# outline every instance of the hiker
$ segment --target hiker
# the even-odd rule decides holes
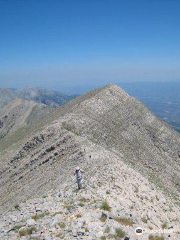
[[[86,172],[81,169],[79,168],[81,167],[77,167],[75,171],[74,175],[76,175],[78,187],[79,191],[82,187],[82,173],[84,173]]]

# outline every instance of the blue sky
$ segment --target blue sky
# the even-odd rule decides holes
[[[37,85],[59,90],[85,85],[90,86],[96,86],[108,83],[143,81],[171,81],[180,79],[180,0],[174,0],[73,0],[0,0],[0,87],[19,87],[27,85]]]

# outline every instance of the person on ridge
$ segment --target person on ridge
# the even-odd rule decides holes
[[[86,172],[81,169],[79,168],[81,167],[77,167],[75,171],[74,175],[76,175],[78,187],[79,191],[82,187],[82,173],[84,173]]]

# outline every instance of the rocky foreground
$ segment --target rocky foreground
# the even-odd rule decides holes
[[[84,188],[78,192],[75,178],[73,175],[74,168],[70,170],[68,178],[56,188],[49,191],[39,198],[32,198],[25,202],[15,206],[9,213],[1,217],[0,222],[0,239],[4,240],[29,239],[43,240],[74,239],[129,239],[133,240],[140,239],[144,240],[149,239],[161,240],[166,239],[172,239],[176,240],[180,239],[180,231],[179,227],[180,211],[179,207],[173,204],[171,200],[164,196],[161,191],[151,184],[138,173],[122,162],[123,156],[104,149],[103,147],[99,147],[95,144],[88,142],[81,148],[84,153],[84,162],[82,165],[86,172],[84,176]],[[136,227],[141,227],[145,232],[139,237],[135,232]],[[162,231],[162,234],[155,233],[154,230]]]

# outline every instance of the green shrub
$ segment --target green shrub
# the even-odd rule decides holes
[[[86,198],[83,197],[79,200],[82,202],[86,202],[87,201]]]
[[[121,228],[117,228],[115,229],[116,235],[117,237],[121,238],[125,237],[125,233]]]
[[[126,226],[133,226],[134,222],[130,219],[123,217],[116,217],[115,220],[119,223]]]
[[[104,214],[102,214],[100,218],[100,221],[105,222],[107,218],[108,217]]]
[[[140,219],[143,221],[141,222],[147,223],[148,221],[148,219],[144,218]]]
[[[60,228],[64,229],[66,227],[65,223],[61,222],[57,224],[61,227]]]
[[[168,227],[167,223],[163,223],[162,226],[163,229],[167,229]]]
[[[110,211],[111,209],[109,205],[106,201],[103,201],[101,206],[101,210],[102,209],[106,211]]]

